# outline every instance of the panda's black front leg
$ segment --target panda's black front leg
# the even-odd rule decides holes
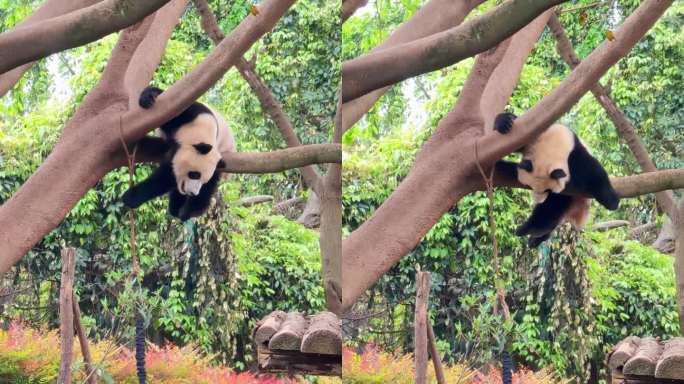
[[[531,235],[530,244],[536,243],[537,245],[549,237],[550,233],[560,224],[564,216],[572,204],[572,196],[550,193],[544,202],[536,205],[530,217],[516,231],[516,235],[520,236]],[[534,241],[535,238],[539,241]]]
[[[188,199],[185,195],[181,194],[177,189],[178,188],[173,188],[169,194],[169,199],[168,210],[170,215],[180,218],[180,212],[183,207],[186,203]]]
[[[137,208],[144,203],[166,193],[171,189],[175,187],[175,179],[172,170],[171,165],[167,163],[162,163],[147,179],[131,188],[125,192],[121,199],[126,206],[130,208]]]
[[[211,199],[217,189],[221,173],[220,171],[215,171],[211,179],[200,188],[200,193],[196,196],[187,197],[185,202],[181,208],[177,217],[184,221],[190,218],[200,216],[206,212],[211,202]]]

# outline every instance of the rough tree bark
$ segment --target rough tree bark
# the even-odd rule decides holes
[[[624,113],[617,105],[610,96],[609,91],[598,82],[590,89],[598,102],[604,109],[616,128],[620,136],[625,140],[627,144],[641,168],[642,172],[654,172],[658,169],[648,153],[644,144],[637,133],[635,128]],[[554,13],[549,20],[548,24],[557,41],[557,49],[560,55],[567,64],[573,69],[581,62],[574,50],[572,43],[566,34],[558,18]],[[671,191],[665,191],[654,194],[658,203],[665,213],[672,219],[676,213],[676,208]]]
[[[166,4],[170,0],[152,0],[141,2],[131,2],[127,0],[105,0],[90,6],[78,9],[72,12],[8,31],[0,35],[0,74],[18,66],[32,62],[56,52],[86,44],[136,23]]]
[[[399,27],[382,43],[369,52],[375,52],[434,34],[459,25],[474,8],[481,4],[485,0],[431,0],[424,5],[408,20]],[[342,123],[343,131],[347,130],[361,118],[390,87],[384,87],[373,91],[363,96],[344,103],[342,107]],[[358,0],[345,0],[343,4],[343,16],[345,4],[358,3]]]
[[[345,279],[343,306],[347,310],[362,293],[403,256],[413,249],[437,220],[465,195],[477,189],[481,177],[477,171],[477,160],[487,170],[498,160],[530,141],[575,104],[584,93],[644,35],[672,2],[664,0],[646,0],[628,17],[616,32],[614,41],[605,41],[591,54],[555,89],[530,110],[518,118],[505,140],[496,132],[488,131],[482,136],[483,120],[479,105],[484,101],[482,86],[468,86],[474,84],[486,85],[491,79],[492,71],[487,55],[496,58],[496,64],[502,59],[496,52],[485,54],[483,60],[479,57],[453,111],[441,121],[434,134],[421,149],[409,174],[392,194],[376,211],[373,217],[356,230],[343,242],[344,276],[354,276],[353,281]],[[475,145],[479,151],[476,161]]]
[[[0,252],[0,273],[4,273],[47,233],[58,225],[68,212],[89,189],[109,171],[121,163],[120,128],[127,143],[134,143],[166,119],[184,109],[217,81],[254,42],[271,29],[295,0],[266,0],[259,5],[260,14],[247,16],[214,50],[210,55],[191,72],[161,95],[151,110],[141,110],[131,99],[148,83],[162,55],[166,42],[163,38],[169,35],[178,19],[170,13],[156,13],[163,18],[150,17],[121,33],[120,39],[99,82],[83,101],[73,116],[66,124],[59,141],[49,156],[13,197],[0,207],[0,242],[4,245]],[[175,6],[186,2],[174,0]],[[130,63],[141,63],[133,68]],[[79,167],[70,167],[77,162]]]
[[[384,49],[344,62],[342,66],[342,75],[343,79],[342,94],[343,103],[356,98],[369,92],[414,76],[436,70],[456,63],[466,58],[487,50],[518,31],[546,10],[566,0],[510,0],[498,6],[486,14],[451,29],[391,48]]]

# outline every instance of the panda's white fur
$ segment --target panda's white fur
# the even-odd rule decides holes
[[[174,134],[174,139],[179,146],[172,159],[172,166],[179,192],[185,195],[197,195],[202,185],[206,184],[212,176],[219,161],[222,157],[221,152],[234,151],[236,144],[232,132],[227,123],[220,114],[209,108],[212,113],[201,113],[192,121],[180,127]],[[211,150],[205,154],[200,153],[192,146],[198,143],[204,143],[212,146]],[[201,173],[200,179],[190,179],[187,174],[192,171]]]
[[[560,124],[553,124],[532,143],[523,149],[523,159],[532,160],[533,168],[531,173],[523,169],[518,169],[518,180],[532,189],[535,201],[540,204],[547,198],[549,191],[559,194],[570,180],[570,173],[568,163],[568,158],[575,145],[575,134],[567,127]],[[558,169],[562,170],[566,176],[556,179],[550,177],[551,173]]]

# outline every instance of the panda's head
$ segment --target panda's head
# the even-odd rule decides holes
[[[174,139],[176,146],[171,162],[178,190],[183,195],[195,196],[199,194],[201,187],[211,179],[217,168],[224,166],[221,154],[217,148],[216,129],[216,121],[211,114],[200,114],[191,122],[180,127],[174,135]]]
[[[542,203],[547,198],[549,193],[559,193],[564,190],[566,185],[569,180],[569,173],[567,163],[563,164],[557,164],[546,167],[543,163],[538,166],[533,163],[531,159],[523,159],[518,166],[518,180],[523,184],[528,186],[532,189],[535,202]]]
[[[569,128],[559,124],[554,124],[539,136],[534,142],[527,146],[523,152],[523,159],[518,166],[518,179],[521,183],[530,187],[533,191],[535,202],[540,203],[546,199],[549,193],[559,193],[564,190],[570,178],[568,159],[575,145],[574,134]]]

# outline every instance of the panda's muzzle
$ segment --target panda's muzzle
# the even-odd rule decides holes
[[[190,196],[196,196],[199,194],[202,184],[201,180],[197,179],[193,179],[189,180],[184,180],[181,182],[181,186],[180,193]]]

